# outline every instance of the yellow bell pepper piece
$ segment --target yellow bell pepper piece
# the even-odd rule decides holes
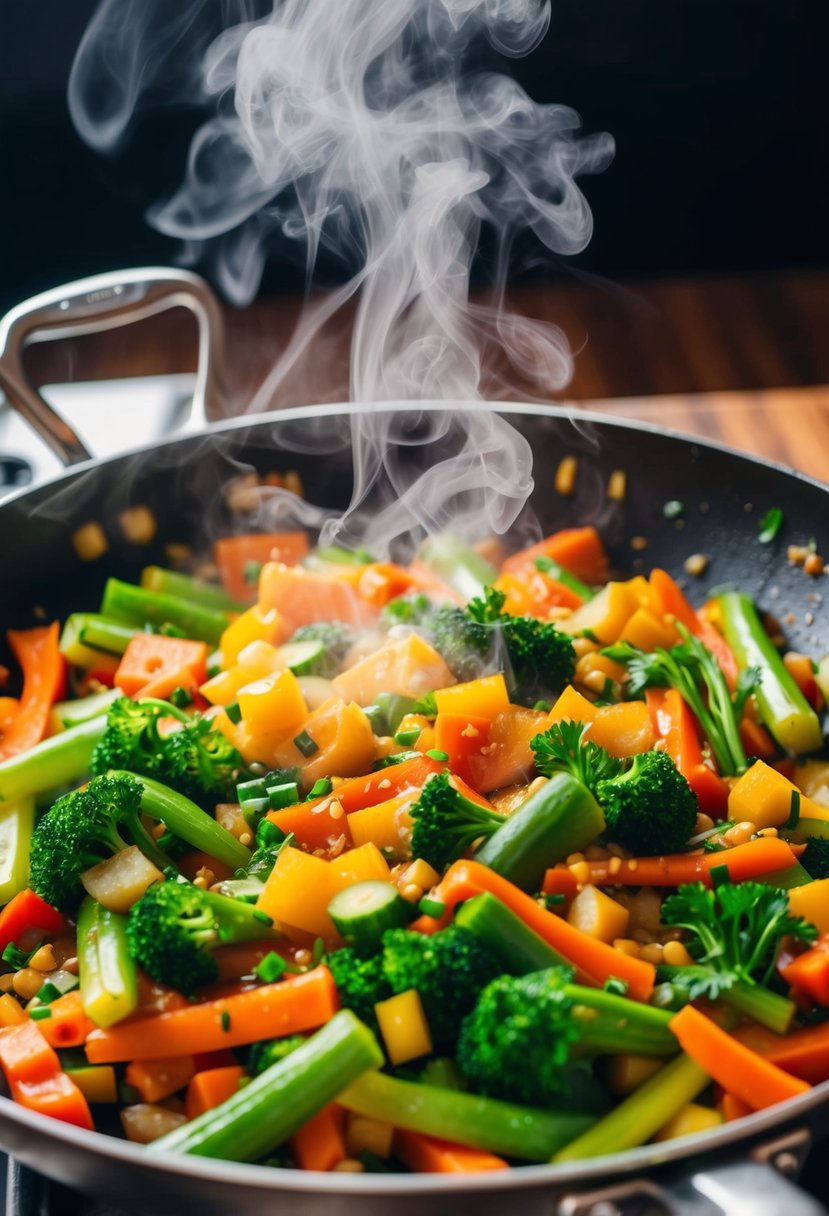
[[[644,701],[631,701],[597,708],[587,738],[603,747],[615,757],[624,758],[650,750],[654,742],[653,728],[649,711]]]
[[[721,1113],[717,1110],[694,1103],[688,1103],[661,1128],[654,1137],[654,1141],[665,1141],[707,1130],[720,1125],[724,1121]]]
[[[200,691],[212,704],[226,706],[234,702],[240,689],[249,683],[285,669],[286,665],[280,658],[277,647],[267,642],[261,640],[248,643],[240,653],[234,665],[212,677],[201,686]]]
[[[627,621],[640,606],[636,592],[628,583],[610,582],[592,599],[574,611],[570,617],[556,624],[558,628],[572,635],[580,634],[585,629],[596,635],[603,645],[608,645],[618,640]]]
[[[586,723],[592,722],[595,718],[598,711],[596,706],[575,689],[572,685],[567,685],[550,710],[546,725],[551,725],[564,721],[580,721]]]
[[[242,720],[249,733],[249,747],[264,760],[268,760],[275,747],[287,737],[295,735],[308,717],[308,710],[296,677],[290,670],[284,670],[244,686],[239,690],[238,703]]]
[[[333,680],[334,691],[345,701],[354,701],[363,706],[372,704],[378,693],[385,692],[417,698],[434,688],[455,683],[455,678],[439,653],[417,634],[412,634],[404,638],[386,642],[380,649],[360,660]]]
[[[289,934],[292,929],[330,940],[337,936],[327,911],[328,904],[336,891],[330,864],[323,859],[289,846],[281,850],[274,867],[257,902],[257,907],[267,914]]]
[[[812,923],[817,927],[819,934],[829,933],[829,878],[815,880],[788,891],[788,900],[790,912],[795,916],[799,916]]]
[[[280,744],[269,761],[273,767],[298,767],[303,771],[303,782],[310,785],[319,778],[335,774],[341,777],[358,776],[370,770],[375,754],[375,738],[368,718],[356,703],[347,703],[332,697],[317,708],[301,725],[300,729],[308,734],[318,748],[309,756],[304,755],[294,744],[293,739],[298,732]]]
[[[411,989],[383,1001],[376,1003],[374,1007],[382,1037],[391,1063],[396,1065],[433,1052],[432,1041],[420,998],[415,989]]]
[[[116,1103],[119,1099],[114,1066],[110,1065],[96,1065],[67,1070],[70,1078],[90,1102],[97,1103]]]
[[[743,774],[730,791],[728,799],[728,816],[735,821],[749,821],[754,823],[758,829],[781,826],[789,819],[792,808],[792,795],[799,790],[791,781],[763,761],[758,760]],[[828,819],[829,811],[800,792],[800,817],[805,818]]]
[[[624,937],[629,922],[629,910],[591,884],[587,884],[574,898],[567,917],[569,923],[583,932],[601,941],[609,944],[618,938]]]
[[[410,856],[412,822],[409,810],[416,795],[409,793],[395,797],[371,807],[351,813],[348,817],[348,826],[355,846],[371,842],[379,849],[391,849],[398,858]]]
[[[256,604],[239,615],[223,632],[219,647],[222,657],[222,664],[225,669],[229,669],[236,663],[241,651],[252,642],[261,641],[273,644],[283,640],[289,633],[278,610],[274,608]]]
[[[373,842],[370,841],[339,856],[330,863],[333,882],[337,890],[365,881],[391,881],[390,869],[383,855]]]
[[[444,713],[492,719],[498,714],[507,711],[510,705],[506,683],[503,673],[498,673],[449,687],[438,687],[434,694],[439,713]]]
[[[670,648],[679,642],[680,638],[676,629],[647,608],[639,607],[628,619],[620,633],[620,640],[650,652],[658,647]]]

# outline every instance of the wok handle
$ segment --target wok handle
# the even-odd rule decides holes
[[[218,301],[206,282],[197,275],[177,269],[158,267],[132,269],[93,276],[58,287],[21,303],[0,321],[0,387],[13,405],[67,467],[90,458],[91,454],[79,436],[30,383],[23,365],[23,352],[29,344],[100,332],[137,321],[175,307],[186,307],[196,318],[199,329],[199,351],[196,383],[190,412],[183,426],[184,431],[200,429],[208,418],[219,415],[222,396],[223,323]]]

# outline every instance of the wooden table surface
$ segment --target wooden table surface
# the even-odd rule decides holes
[[[519,286],[511,292],[511,303],[517,310],[561,326],[576,353],[573,379],[563,398],[583,408],[629,417],[709,438],[772,459],[829,483],[829,274],[822,271],[793,271],[768,274],[621,284],[567,281]],[[196,348],[193,321],[179,310],[108,334],[30,348],[32,378],[44,383],[185,370],[195,366]],[[259,300],[247,310],[225,309],[228,414],[242,412],[288,339],[296,317],[298,301],[285,297]],[[327,331],[297,375],[282,385],[271,406],[343,400],[347,395],[348,315]],[[521,384],[505,384],[499,395],[523,399]]]

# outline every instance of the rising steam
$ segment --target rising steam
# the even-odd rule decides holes
[[[252,409],[267,409],[296,367],[311,357],[320,330],[353,296],[356,306],[350,362],[351,398],[358,402],[480,399],[488,389],[484,368],[494,349],[543,399],[568,384],[572,354],[560,329],[506,312],[503,297],[513,243],[530,231],[545,249],[564,255],[580,251],[591,237],[592,216],[575,178],[606,166],[614,148],[610,136],[579,137],[579,117],[565,106],[536,104],[509,75],[464,69],[484,39],[503,55],[520,56],[535,48],[550,26],[549,0],[275,0],[267,14],[252,0],[222,0],[223,30],[208,29],[202,0],[103,0],[78,50],[68,89],[71,114],[83,138],[104,152],[120,146],[143,97],[186,98],[204,105],[210,114],[192,140],[185,179],[173,197],[153,208],[148,219],[162,232],[181,239],[189,261],[205,263],[233,302],[248,303],[258,288],[272,235],[277,232],[303,245],[309,284],[322,249],[346,267],[348,282],[309,304],[281,358],[256,395]],[[355,489],[350,516],[382,480],[393,504],[374,528],[374,540],[382,544],[418,525],[428,532],[459,512],[501,533],[513,523],[532,487],[530,449],[502,418],[478,408],[458,424],[429,411],[430,428],[406,426],[402,444],[394,414],[367,414],[355,418]],[[484,231],[494,249],[493,305],[469,302],[470,267]],[[432,449],[429,461],[413,461],[411,444]]]

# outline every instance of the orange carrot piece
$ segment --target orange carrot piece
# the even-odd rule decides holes
[[[786,1036],[778,1035],[754,1023],[746,1023],[734,1032],[735,1038],[786,1072],[805,1081],[816,1084],[829,1079],[829,1021],[792,1031]]]
[[[71,1079],[62,1069],[58,1058],[33,1021],[27,1019],[25,1023],[0,1030],[0,1064],[8,1082],[12,1098],[26,1108],[88,1130],[95,1130],[86,1099]]]
[[[732,883],[748,881],[793,865],[803,850],[803,846],[794,845],[775,837],[762,837],[729,849],[714,853],[691,853],[635,858],[622,861],[618,868],[611,858],[580,863],[580,872],[587,866],[587,875],[582,881],[601,886],[621,885],[671,887],[697,881],[711,886],[710,871],[716,867],[726,866]],[[546,877],[543,892],[550,893],[559,889],[553,885],[548,889]],[[560,873],[562,867],[558,866],[547,871],[547,875]]]
[[[209,646],[204,642],[162,635],[139,632],[130,639],[115,673],[114,682],[128,697],[149,696],[164,699],[179,685],[193,691],[207,679],[206,664]]]
[[[453,774],[461,778],[468,784],[474,786],[475,780],[470,762],[472,757],[480,755],[482,747],[488,744],[491,724],[489,719],[466,714],[438,713],[435,720],[434,747],[448,755],[448,764]]]
[[[20,709],[20,702],[18,698],[10,696],[0,696],[0,738],[2,738],[5,732],[10,728]]]
[[[126,1069],[125,1076],[126,1083],[136,1089],[144,1103],[157,1103],[171,1096],[189,1083],[194,1074],[194,1061],[192,1055],[183,1055],[175,1057],[132,1061]]]
[[[813,708],[818,709],[822,708],[822,697],[816,680],[811,657],[791,650],[783,656],[784,665],[806,699]]]
[[[746,1116],[752,1113],[752,1108],[740,1098],[733,1094],[727,1092],[722,1095],[719,1105],[725,1122],[730,1122]]]
[[[728,1092],[741,1099],[754,1110],[759,1110],[806,1092],[811,1088],[809,1084],[793,1077],[736,1039],[691,1005],[687,1005],[672,1018],[669,1025],[684,1051]]]
[[[575,966],[582,981],[601,986],[608,978],[615,977],[627,981],[629,994],[633,999],[647,1001],[653,991],[655,970],[652,964],[625,954],[577,929],[566,921],[542,908],[535,899],[484,865],[470,860],[460,860],[450,866],[434,893],[434,898],[445,904],[448,913],[459,903],[484,892],[489,892],[509,907],[531,929]],[[422,917],[411,927],[421,929],[437,928],[443,922]]]
[[[768,731],[761,725],[746,715],[741,721],[739,730],[741,740],[747,756],[769,760],[775,754],[777,749]]]
[[[645,695],[655,734],[664,741],[666,750],[697,796],[700,811],[716,819],[725,817],[729,793],[727,784],[704,763],[696,718],[688,705],[675,689],[647,689]]]
[[[503,563],[502,572],[509,573],[517,570],[539,557],[548,557],[579,579],[588,584],[599,584],[607,581],[609,569],[608,557],[600,536],[594,527],[587,526],[562,530],[545,538],[541,541],[511,556]]]
[[[259,605],[266,609],[275,608],[282,614],[293,629],[315,621],[339,620],[356,627],[368,626],[377,620],[377,610],[359,595],[356,584],[360,576],[360,567],[356,566],[327,573],[289,566],[276,562],[268,562],[260,574]]]
[[[555,607],[578,608],[583,602],[582,598],[568,587],[536,568],[532,562],[523,567],[501,574],[494,584],[495,589],[504,593],[506,597],[503,607],[504,612],[513,615],[528,615],[548,619],[550,609]]]
[[[38,1022],[38,1028],[45,1039],[53,1048],[62,1049],[82,1046],[87,1036],[94,1027],[94,1023],[86,1016],[79,990],[75,989],[55,999],[50,1005],[51,1017]]]
[[[485,1151],[453,1143],[420,1133],[399,1129],[395,1132],[394,1141],[395,1155],[412,1170],[419,1173],[475,1173],[509,1169],[508,1163],[500,1157]]]
[[[335,1103],[329,1103],[302,1125],[290,1139],[290,1146],[300,1168],[317,1171],[330,1171],[348,1156],[345,1141],[345,1111]]]
[[[260,1040],[318,1028],[329,1020],[338,1008],[337,992],[327,966],[320,966],[310,971],[281,981],[181,1009],[93,1031],[87,1039],[86,1050],[89,1063],[109,1063],[128,1060],[151,1059],[229,1048]]]
[[[391,600],[407,593],[415,585],[415,580],[406,568],[391,562],[378,562],[363,566],[356,584],[357,594],[364,600],[378,609],[385,607]]]
[[[239,1083],[245,1075],[245,1070],[240,1065],[234,1064],[197,1072],[190,1080],[185,1099],[185,1112],[188,1120],[192,1120],[205,1112],[216,1108],[238,1091]]]
[[[731,649],[726,641],[712,624],[698,615],[673,578],[664,570],[656,568],[651,572],[649,583],[656,597],[658,610],[664,615],[670,614],[703,642],[713,653],[731,689],[735,689],[738,673],[738,665]]]
[[[267,954],[277,952],[288,960],[292,959],[290,948],[283,942],[266,939],[257,941],[243,942],[220,946],[213,951],[213,957],[219,969],[218,982],[232,981],[253,974],[254,969]]]
[[[59,649],[59,624],[55,622],[50,625],[21,631],[9,630],[7,636],[9,644],[22,670],[23,676],[23,687],[17,711],[0,736],[0,762],[29,749],[42,740],[46,732],[51,706],[62,696],[65,686],[66,663]]]
[[[289,566],[297,565],[308,553],[309,546],[307,534],[302,531],[291,532],[252,534],[223,538],[214,543],[214,557],[224,589],[231,597],[243,603],[252,602],[256,599],[258,577],[251,580],[248,576],[250,564],[263,565],[268,562],[277,561]]]

